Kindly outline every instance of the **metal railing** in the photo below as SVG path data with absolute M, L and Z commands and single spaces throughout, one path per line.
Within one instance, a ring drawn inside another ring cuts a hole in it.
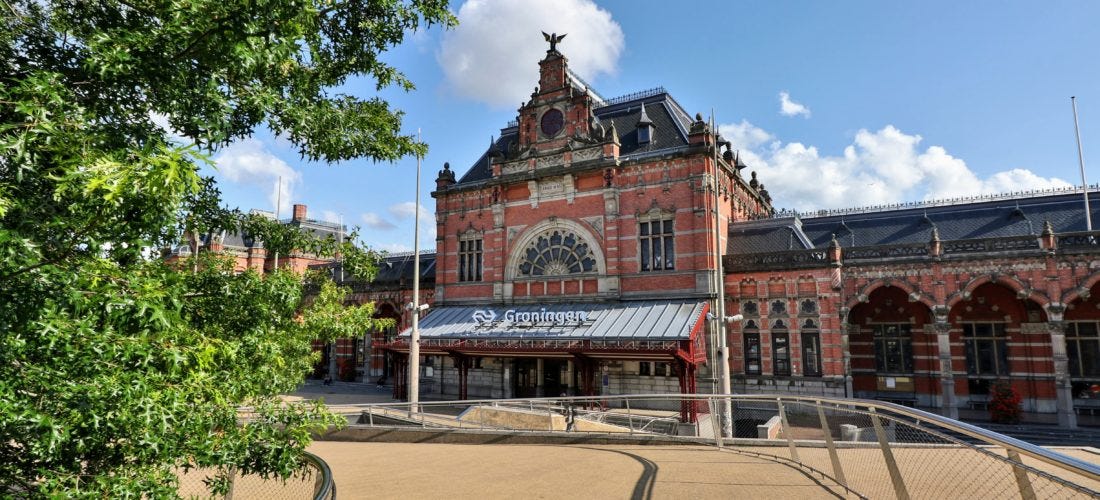
M 647 395 L 421 402 L 412 408 L 406 403 L 361 405 L 358 424 L 368 426 L 411 426 L 458 430 L 559 433 L 580 433 L 627 438 L 632 436 L 709 443 L 721 451 L 746 454 L 786 463 L 822 477 L 833 486 L 863 498 L 1100 498 L 1100 466 L 974 426 L 912 408 L 879 401 L 779 395 Z
M 302 469 L 286 480 L 276 477 L 262 477 L 258 475 L 241 475 L 229 470 L 229 491 L 222 499 L 298 499 L 331 500 L 336 498 L 336 487 L 330 467 L 323 459 L 307 451 L 304 455 L 305 464 Z M 191 468 L 178 470 L 180 496 L 184 498 L 213 498 L 209 482 L 220 471 L 210 468 Z

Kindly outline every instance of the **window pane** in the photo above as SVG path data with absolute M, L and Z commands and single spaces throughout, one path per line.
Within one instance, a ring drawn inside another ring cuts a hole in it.
M 1077 330 L 1076 335 L 1083 337 L 1094 337 L 1098 336 L 1097 324 L 1094 322 L 1080 322 L 1074 323 Z
M 976 340 L 976 354 L 978 373 L 983 374 L 995 374 L 996 359 L 995 342 L 990 340 Z
M 966 360 L 967 372 L 970 374 L 979 374 L 978 369 L 975 345 L 977 341 L 973 340 L 967 340 L 965 343 Z
M 801 337 L 802 341 L 802 353 L 804 370 L 804 374 L 808 376 L 821 376 L 820 349 L 820 339 L 818 334 L 803 333 Z
M 761 374 L 760 349 L 760 338 L 758 333 L 745 333 L 746 371 L 747 374 Z
M 641 250 L 640 260 L 641 264 L 641 270 L 646 271 L 650 270 L 650 252 L 649 250 L 650 240 L 646 239 L 643 239 L 640 246 Z
M 660 239 L 654 238 L 656 239 L 651 240 L 653 244 L 652 253 L 653 251 L 653 264 L 652 269 L 657 270 L 662 269 L 662 248 L 660 243 Z
M 671 220 L 667 220 L 663 222 L 663 232 L 666 234 L 672 234 L 673 232 L 673 221 Z
M 647 222 L 642 222 L 640 225 L 640 236 L 648 236 L 649 234 L 649 223 Z
M 773 348 L 774 354 L 775 374 L 788 376 L 791 374 L 790 365 L 789 342 L 788 335 L 784 333 L 780 334 L 773 334 Z
M 674 245 L 674 239 L 670 236 L 665 238 L 665 247 L 664 251 L 665 259 L 665 269 L 675 269 L 674 263 L 675 257 L 673 243 Z
M 1086 341 L 1080 341 L 1081 376 L 1094 377 L 1100 377 L 1100 340 L 1090 340 Z

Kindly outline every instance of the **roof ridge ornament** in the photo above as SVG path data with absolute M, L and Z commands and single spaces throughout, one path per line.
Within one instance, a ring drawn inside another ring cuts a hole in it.
M 559 36 L 555 33 L 547 34 L 544 30 L 542 33 L 544 37 L 545 41 L 550 42 L 550 47 L 547 53 L 552 53 L 557 52 L 556 45 L 562 41 L 568 34 L 563 34 Z

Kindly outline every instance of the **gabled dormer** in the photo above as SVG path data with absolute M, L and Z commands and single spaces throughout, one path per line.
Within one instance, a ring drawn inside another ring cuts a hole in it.
M 639 120 L 637 126 L 637 142 L 640 144 L 649 144 L 653 142 L 654 136 L 654 124 L 647 114 L 646 111 L 644 101 L 641 105 Z
M 571 140 L 602 142 L 605 134 L 594 115 L 595 109 L 603 104 L 603 99 L 593 91 L 578 77 L 568 69 L 568 59 L 557 50 L 556 46 L 566 35 L 546 35 L 551 47 L 539 64 L 540 70 L 539 84 L 531 95 L 531 100 L 522 104 L 518 111 L 518 126 L 519 138 L 517 146 L 521 151 L 530 148 L 532 153 L 552 152 L 563 149 Z

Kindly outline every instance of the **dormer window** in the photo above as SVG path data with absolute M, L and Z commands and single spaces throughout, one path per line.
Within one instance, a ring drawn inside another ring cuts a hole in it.
M 639 119 L 637 126 L 637 139 L 639 144 L 648 144 L 654 141 L 654 127 L 653 123 L 649 118 L 647 114 L 643 103 L 641 107 Z

